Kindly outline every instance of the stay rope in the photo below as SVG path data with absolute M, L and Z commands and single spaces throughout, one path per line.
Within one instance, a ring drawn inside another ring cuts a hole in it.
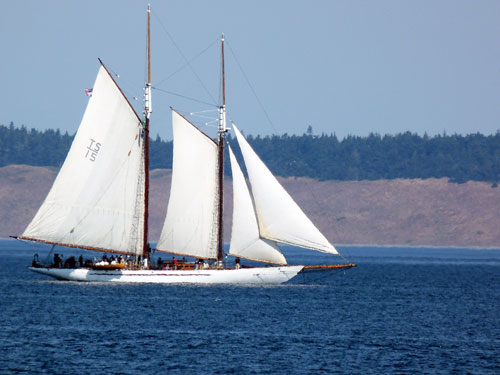
M 208 96 L 209 96 L 213 103 L 212 105 L 217 105 L 216 101 L 199 76 L 194 69 L 190 61 L 186 57 L 171 35 L 168 31 L 155 12 L 151 12 L 156 19 L 160 25 L 162 29 L 168 37 L 181 56 L 185 60 L 185 65 L 172 74 L 168 77 L 160 81 L 157 85 L 165 81 L 182 69 L 186 66 L 190 69 Z M 207 47 L 194 58 L 196 58 L 210 48 L 216 41 L 214 41 Z

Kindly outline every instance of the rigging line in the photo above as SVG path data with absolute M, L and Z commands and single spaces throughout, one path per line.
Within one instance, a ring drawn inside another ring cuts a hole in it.
M 190 115 L 192 115 L 192 116 L 204 119 L 212 120 L 209 122 L 213 122 L 218 121 L 218 119 L 214 119 L 213 117 L 206 116 L 202 116 L 195 113 L 192 113 L 191 111 Z
M 156 18 L 163 30 L 167 35 L 179 53 L 185 61 L 187 66 L 189 67 L 192 72 L 196 77 L 203 88 L 213 102 L 211 105 L 215 104 L 216 106 L 216 102 L 215 100 L 209 91 L 203 83 L 203 82 L 194 69 L 187 58 L 185 56 L 171 35 L 158 17 L 155 12 L 152 12 L 153 14 Z
M 211 120 L 210 123 L 218 121 L 218 117 L 216 117 L 204 115 L 205 113 L 214 112 L 218 111 L 218 109 L 211 109 L 207 110 L 193 112 L 190 112 L 190 115 L 196 117 Z
M 45 262 L 47 265 L 50 260 L 50 257 L 52 253 L 56 246 L 55 244 L 53 245 L 52 246 L 48 254 L 47 255 Z
M 206 102 L 196 99 L 180 94 L 176 93 L 166 90 L 153 86 L 152 85 L 152 89 L 158 90 L 158 91 L 176 96 L 186 99 L 206 105 L 211 106 L 216 106 L 215 104 Z
M 181 109 L 179 108 L 175 108 L 175 111 L 179 113 L 186 118 L 188 118 L 188 116 L 192 116 L 191 112 L 190 111 L 190 110 Z M 196 125 L 195 123 L 194 125 L 198 127 L 197 123 Z
M 132 106 L 133 101 L 140 101 L 139 97 L 136 96 L 132 93 L 127 90 L 122 90 L 122 91 L 127 99 L 130 101 L 130 102 Z M 135 108 L 134 109 L 135 111 Z
M 159 85 L 163 83 L 168 80 L 179 72 L 186 68 L 192 62 L 193 62 L 199 57 L 213 46 L 218 40 L 214 40 L 211 44 L 200 52 L 185 64 L 181 66 L 168 76 L 158 82 L 155 82 L 155 85 Z
M 120 84 L 119 86 L 125 94 L 125 90 L 124 91 L 123 87 L 127 87 L 130 88 L 126 91 L 130 96 L 131 92 L 134 99 L 135 98 L 137 97 L 132 93 L 138 91 L 137 90 L 136 87 L 141 87 L 137 85 L 126 79 L 122 78 L 123 77 L 109 66 L 107 64 L 106 67 L 109 71 L 113 75 L 116 82 L 118 83 L 119 80 Z
M 193 115 L 195 115 L 199 113 L 214 112 L 218 111 L 218 109 L 208 109 L 210 110 L 205 110 L 193 112 L 190 113 Z
M 345 261 L 347 262 L 345 263 L 351 263 L 351 261 L 350 261 L 344 256 L 339 252 L 338 251 L 338 255 Z
M 234 52 L 230 44 L 226 41 L 230 51 L 236 62 L 246 81 L 249 86 L 261 109 L 264 113 L 269 123 L 272 127 L 276 133 L 278 133 L 276 128 L 269 115 L 261 101 L 257 95 L 256 91 L 255 90 L 250 82 Z
M 216 129 L 218 129 L 218 125 L 210 125 L 211 123 L 209 122 L 207 123 L 202 124 L 204 125 L 204 126 Z

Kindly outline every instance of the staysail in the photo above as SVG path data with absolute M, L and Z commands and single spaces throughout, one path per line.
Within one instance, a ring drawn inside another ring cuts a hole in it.
M 104 66 L 101 66 L 93 88 L 93 92 L 67 157 L 48 195 L 34 218 L 20 238 L 29 239 L 68 246 L 104 250 L 137 255 L 142 254 L 144 231 L 144 158 L 141 121 Z
M 217 259 L 217 217 L 218 203 L 217 160 L 217 144 L 200 130 L 175 111 L 172 111 L 174 144 L 173 155 L 173 171 L 171 188 L 166 219 L 157 246 L 157 250 L 177 254 L 207 259 Z
M 234 124 L 234 129 L 245 163 L 249 177 L 261 237 L 278 242 L 334 254 L 339 254 L 336 250 L 314 225 L 272 174 L 254 151 Z
M 233 218 L 230 248 L 228 255 L 277 264 L 287 264 L 286 260 L 275 242 L 260 237 L 258 225 L 251 196 L 243 174 L 231 148 L 229 147 L 229 152 L 232 172 L 233 184 Z

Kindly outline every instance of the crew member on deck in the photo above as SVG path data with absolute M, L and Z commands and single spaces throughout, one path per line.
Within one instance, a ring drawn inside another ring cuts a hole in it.
M 38 253 L 35 253 L 32 261 L 32 266 L 35 267 L 39 265 L 39 257 Z
M 61 264 L 61 260 L 58 253 L 55 253 L 53 259 L 54 263 L 54 267 L 57 268 L 59 268 Z

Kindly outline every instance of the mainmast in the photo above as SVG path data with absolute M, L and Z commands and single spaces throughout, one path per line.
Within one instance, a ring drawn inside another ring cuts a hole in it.
M 217 257 L 219 264 L 223 261 L 223 190 L 224 168 L 224 143 L 226 130 L 226 119 L 225 96 L 225 77 L 224 54 L 224 36 L 222 33 L 221 42 L 221 50 L 222 72 L 222 103 L 219 107 L 218 132 L 218 160 L 219 164 L 218 169 L 219 202 L 218 211 L 218 248 Z
M 148 70 L 147 79 L 144 90 L 143 130 L 144 154 L 145 191 L 144 198 L 144 212 L 143 259 L 148 259 L 149 254 L 148 235 L 148 220 L 149 198 L 149 118 L 152 111 L 151 96 L 151 64 L 150 25 L 151 7 L 148 3 L 147 18 L 147 68 Z

